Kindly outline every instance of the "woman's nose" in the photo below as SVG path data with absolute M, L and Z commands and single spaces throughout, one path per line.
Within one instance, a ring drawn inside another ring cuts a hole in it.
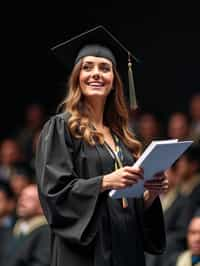
M 98 68 L 99 67 L 95 67 L 92 72 L 92 77 L 95 79 L 99 79 L 100 75 L 100 72 Z

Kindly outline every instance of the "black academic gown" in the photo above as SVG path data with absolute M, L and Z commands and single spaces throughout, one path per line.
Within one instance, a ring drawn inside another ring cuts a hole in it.
M 129 206 L 125 210 L 122 206 L 121 201 L 112 199 L 108 196 L 108 192 L 100 192 L 102 179 L 102 176 L 114 171 L 114 161 L 104 145 L 91 146 L 82 140 L 76 139 L 70 135 L 66 121 L 69 115 L 64 113 L 52 117 L 44 126 L 39 139 L 36 156 L 36 168 L 40 199 L 47 219 L 51 229 L 52 248 L 51 255 L 51 266 L 61 266 L 65 265 L 74 266 L 145 266 L 144 255 L 144 250 L 157 254 L 162 253 L 165 247 L 165 234 L 162 210 L 158 197 L 149 209 L 144 212 L 143 203 L 143 199 L 128 199 Z M 123 165 L 133 165 L 133 158 L 121 140 L 120 145 L 124 155 Z

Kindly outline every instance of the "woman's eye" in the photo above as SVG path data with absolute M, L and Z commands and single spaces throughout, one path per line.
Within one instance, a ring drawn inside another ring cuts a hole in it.
M 112 69 L 108 66 L 102 65 L 103 66 L 99 66 L 98 69 L 98 70 L 103 72 L 104 73 L 108 72 Z M 94 66 L 86 64 L 82 66 L 82 69 L 86 71 L 91 71 L 94 67 Z
M 82 69 L 87 71 L 91 69 L 91 66 L 87 65 L 83 65 Z
M 103 66 L 102 69 L 103 72 L 109 72 L 110 70 L 110 68 L 106 66 Z

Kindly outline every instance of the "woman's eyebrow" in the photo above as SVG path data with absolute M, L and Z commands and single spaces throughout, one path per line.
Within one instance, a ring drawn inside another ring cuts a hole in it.
M 101 62 L 100 65 L 107 66 L 111 67 L 112 65 L 112 64 L 105 62 Z
M 98 64 L 100 65 L 111 66 L 112 64 L 105 62 L 99 62 Z M 90 61 L 83 61 L 83 64 L 93 64 L 96 62 Z
M 90 61 L 83 61 L 83 64 L 94 64 L 94 62 Z

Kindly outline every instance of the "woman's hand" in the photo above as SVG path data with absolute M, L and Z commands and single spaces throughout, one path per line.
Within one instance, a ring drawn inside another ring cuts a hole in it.
M 120 189 L 128 187 L 135 184 L 140 180 L 138 179 L 143 179 L 143 170 L 140 168 L 135 168 L 131 166 L 126 166 L 124 167 L 119 169 L 111 173 L 104 176 L 102 180 L 102 187 L 101 191 L 104 191 L 110 189 Z
M 148 208 L 153 202 L 158 195 L 163 193 L 167 192 L 168 188 L 168 180 L 164 173 L 165 172 L 162 172 L 155 175 L 154 179 L 147 181 L 144 183 L 144 187 L 147 189 L 144 194 L 144 198 L 145 206 L 146 207 Z

